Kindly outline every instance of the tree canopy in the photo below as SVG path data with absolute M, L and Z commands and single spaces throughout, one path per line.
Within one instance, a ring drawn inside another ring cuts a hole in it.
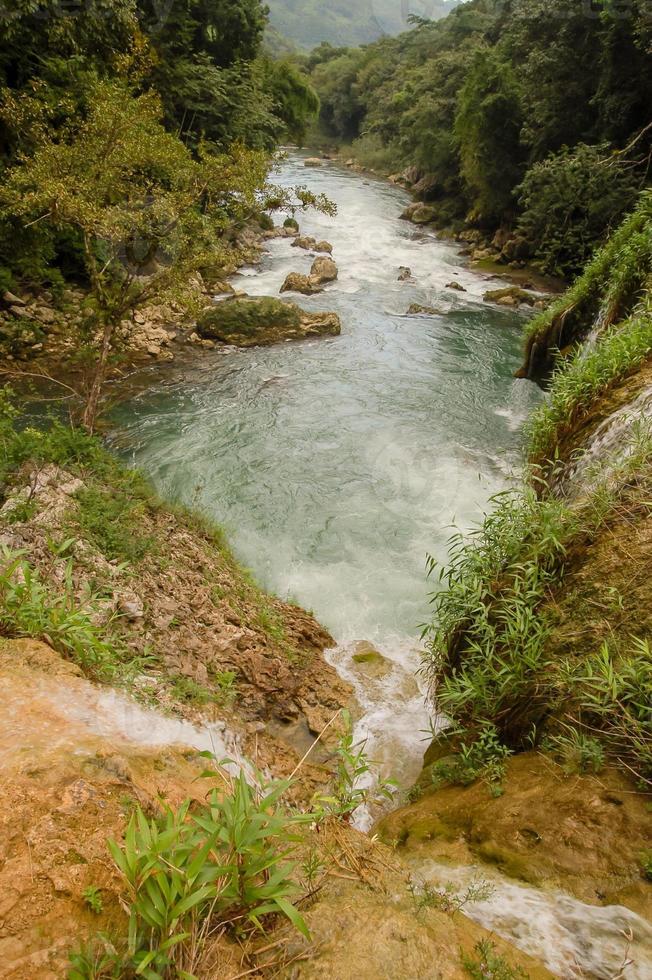
M 366 152 L 396 170 L 414 165 L 427 177 L 428 195 L 437 201 L 441 224 L 448 227 L 469 220 L 488 231 L 503 226 L 520 229 L 532 245 L 534 259 L 550 272 L 572 274 L 630 206 L 652 171 L 652 23 L 645 0 L 631 0 L 626 9 L 610 0 L 596 0 L 591 6 L 566 0 L 470 0 L 436 23 L 419 18 L 410 32 L 356 49 L 321 44 L 304 60 L 321 100 L 320 124 L 326 137 L 353 143 L 364 163 Z M 552 221 L 544 217 L 542 201 L 557 223 L 553 242 Z

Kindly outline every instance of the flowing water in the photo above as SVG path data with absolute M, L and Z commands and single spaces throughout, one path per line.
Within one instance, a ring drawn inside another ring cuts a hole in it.
M 114 445 L 151 476 L 163 496 L 199 507 L 224 527 L 236 554 L 264 586 L 311 609 L 338 641 L 330 659 L 354 685 L 364 712 L 357 733 L 368 738 L 371 755 L 384 760 L 386 768 L 407 785 L 418 771 L 424 744 L 418 732 L 428 724 L 428 713 L 414 677 L 419 661 L 419 625 L 428 617 L 427 553 L 444 562 L 452 528 L 467 528 L 479 519 L 491 495 L 505 487 L 519 456 L 521 422 L 541 396 L 535 386 L 511 380 L 521 352 L 519 314 L 484 305 L 481 294 L 498 284 L 464 265 L 455 247 L 398 219 L 408 199 L 402 190 L 332 166 L 307 171 L 298 157 L 281 166 L 279 184 L 304 184 L 329 196 L 340 208 L 335 218 L 313 213 L 302 218 L 302 232 L 332 241 L 340 279 L 315 298 L 295 297 L 307 310 L 336 310 L 343 322 L 342 337 L 260 349 L 205 352 L 195 364 L 122 405 L 115 412 Z M 500 879 L 494 898 L 466 911 L 566 976 L 613 976 L 632 918 L 623 908 L 599 909 Z M 253 295 L 276 295 L 288 271 L 308 271 L 312 258 L 286 240 L 273 240 L 259 267 L 243 270 L 233 283 Z M 388 661 L 383 677 L 364 678 L 351 659 L 356 641 L 371 641 Z M 406 316 L 411 302 L 437 307 L 438 316 Z M 446 869 L 449 880 L 463 880 L 466 870 Z M 400 266 L 411 268 L 412 280 L 398 281 Z M 423 877 L 438 878 L 435 866 L 419 869 Z M 644 962 L 650 938 L 643 932 Z M 643 977 L 637 967 L 622 976 Z M 455 280 L 465 292 L 446 287 Z
M 152 477 L 163 495 L 197 505 L 223 526 L 237 555 L 266 588 L 309 607 L 339 642 L 330 659 L 354 685 L 364 711 L 358 733 L 369 737 L 371 754 L 400 761 L 400 778 L 408 783 L 418 770 L 428 718 L 414 675 L 419 661 L 419 626 L 428 616 L 425 555 L 444 560 L 453 526 L 466 528 L 479 517 L 490 495 L 503 488 L 518 455 L 521 420 L 539 396 L 535 387 L 511 379 L 520 354 L 521 317 L 483 304 L 482 293 L 497 283 L 465 267 L 456 248 L 398 218 L 409 197 L 401 189 L 331 166 L 309 171 L 297 157 L 283 164 L 276 178 L 283 185 L 305 184 L 326 194 L 339 206 L 336 218 L 312 213 L 301 218 L 302 232 L 331 241 L 340 278 L 316 298 L 294 297 L 307 309 L 336 310 L 343 322 L 342 337 L 261 349 L 208 353 L 186 374 L 121 405 L 115 415 L 116 444 Z M 313 258 L 284 239 L 272 241 L 260 267 L 242 270 L 233 283 L 253 295 L 276 295 L 289 270 L 307 271 Z M 367 683 L 354 668 L 351 645 L 363 639 L 376 645 L 392 666 L 382 682 Z M 411 302 L 438 307 L 438 316 L 406 316 Z M 410 267 L 413 281 L 398 281 L 400 266 Z M 454 280 L 467 291 L 446 288 Z

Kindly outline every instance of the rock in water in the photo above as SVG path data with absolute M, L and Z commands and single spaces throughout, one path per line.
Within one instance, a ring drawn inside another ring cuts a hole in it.
M 506 306 L 518 306 L 522 304 L 533 306 L 537 301 L 537 297 L 518 286 L 510 286 L 486 292 L 483 297 L 484 301 Z
M 409 267 L 401 266 L 399 269 L 398 281 L 408 281 L 412 279 L 412 272 Z
M 334 281 L 338 278 L 338 267 L 332 258 L 326 256 L 322 256 L 315 259 L 311 268 L 311 274 L 310 278 L 319 285 Z
M 304 166 L 309 167 L 322 167 L 322 159 L 315 157 L 311 157 L 304 160 Z
M 452 281 L 446 284 L 446 288 L 451 289 L 462 292 L 466 292 L 467 291 L 458 281 Z
M 312 295 L 322 291 L 322 287 L 309 276 L 295 272 L 290 272 L 286 278 L 280 290 L 281 293 L 288 292 L 297 292 L 306 295 Z
M 444 311 L 436 308 L 415 303 L 410 305 L 407 311 L 407 315 L 425 315 L 432 316 L 443 315 Z
M 274 344 L 287 340 L 296 340 L 323 335 L 338 336 L 341 331 L 341 323 L 337 314 L 325 312 L 309 314 L 300 309 L 297 305 L 271 297 L 251 297 L 222 302 L 204 312 L 197 322 L 197 333 L 203 338 L 243 347 Z

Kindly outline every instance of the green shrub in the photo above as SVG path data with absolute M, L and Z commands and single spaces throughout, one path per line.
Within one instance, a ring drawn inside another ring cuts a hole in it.
M 483 725 L 472 741 L 462 743 L 454 761 L 441 760 L 433 765 L 431 771 L 432 782 L 437 787 L 447 783 L 455 785 L 469 785 L 481 778 L 487 783 L 493 796 L 499 796 L 502 792 L 501 785 L 505 775 L 505 762 L 512 753 L 510 749 L 502 743 L 494 726 L 488 723 Z
M 228 342 L 234 337 L 254 337 L 261 328 L 275 327 L 284 328 L 296 328 L 300 322 L 300 316 L 297 309 L 273 297 L 222 301 L 204 313 L 197 322 L 197 329 L 200 335 Z
M 526 426 L 530 456 L 538 461 L 552 459 L 561 432 L 570 427 L 574 421 L 594 403 L 596 399 L 616 381 L 638 368 L 652 354 L 652 306 L 649 301 L 630 319 L 611 328 L 591 351 L 579 350 L 572 359 L 560 366 L 553 378 L 549 398 L 534 412 Z
M 640 303 L 649 312 L 649 300 L 647 286 L 652 269 L 652 191 L 648 190 L 641 194 L 634 210 L 621 224 L 587 266 L 572 286 L 543 312 L 536 316 L 527 325 L 524 373 L 533 378 L 545 375 L 554 364 L 557 352 L 585 339 L 593 327 L 599 326 L 603 332 L 619 321 L 624 321 L 633 314 Z
M 542 748 L 560 761 L 567 774 L 576 774 L 583 775 L 591 773 L 598 774 L 605 765 L 605 753 L 603 745 L 596 738 L 571 727 L 566 734 L 546 737 L 542 743 Z
M 462 955 L 462 964 L 472 980 L 527 980 L 527 975 L 521 967 L 512 967 L 503 955 L 497 954 L 496 945 L 489 940 L 481 940 L 474 947 L 474 956 L 466 954 Z
M 280 802 L 290 783 L 266 784 L 259 776 L 251 784 L 241 772 L 223 791 L 213 790 L 206 805 L 195 807 L 188 799 L 177 811 L 168 807 L 161 818 L 148 819 L 139 807 L 129 822 L 123 846 L 111 840 L 109 848 L 124 881 L 129 914 L 128 961 L 137 972 L 153 980 L 174 975 L 186 976 L 192 970 L 205 938 L 221 924 L 242 933 L 252 928 L 262 929 L 268 915 L 284 915 L 304 936 L 309 936 L 305 923 L 291 900 L 299 891 L 290 877 L 294 867 L 287 862 L 298 840 L 297 827 L 313 817 L 289 813 Z
M 154 538 L 141 533 L 142 522 L 146 511 L 146 502 L 143 498 L 143 491 L 139 478 L 126 471 L 120 485 L 107 489 L 91 485 L 80 490 L 74 495 L 78 506 L 73 519 L 85 538 L 93 544 L 107 559 L 123 561 L 136 564 L 152 552 L 155 545 Z
M 517 229 L 533 245 L 533 251 L 542 268 L 551 275 L 566 276 L 579 274 L 614 221 L 618 222 L 634 204 L 640 184 L 625 163 L 611 153 L 608 145 L 591 146 L 581 143 L 570 149 L 566 147 L 531 166 L 517 192 L 522 210 Z
M 640 860 L 643 873 L 647 880 L 652 881 L 652 850 L 647 850 L 641 854 Z

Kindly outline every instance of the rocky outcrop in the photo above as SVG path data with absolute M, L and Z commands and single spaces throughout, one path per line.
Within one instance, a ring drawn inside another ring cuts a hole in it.
M 295 340 L 326 335 L 337 336 L 341 331 L 341 322 L 335 313 L 307 313 L 294 304 L 271 297 L 249 298 L 228 300 L 218 304 L 205 312 L 197 322 L 196 330 L 200 337 L 226 344 L 243 347 L 275 344 L 287 340 Z
M 431 223 L 436 220 L 436 209 L 426 204 L 420 202 L 416 202 L 409 205 L 403 212 L 400 217 L 405 220 L 408 220 L 417 225 L 423 225 Z
M 311 276 L 296 272 L 292 272 L 287 275 L 280 289 L 280 293 L 293 292 L 309 296 L 321 292 L 322 288 L 320 284 L 313 280 Z
M 311 278 L 321 285 L 335 281 L 338 277 L 338 267 L 331 257 L 324 256 L 316 258 L 312 265 L 310 274 Z
M 505 875 L 530 884 L 560 888 L 591 904 L 599 897 L 604 904 L 624 905 L 652 920 L 652 888 L 643 881 L 637 856 L 646 847 L 650 821 L 644 797 L 631 792 L 631 782 L 615 770 L 603 770 L 598 777 L 592 775 L 565 777 L 563 771 L 544 756 L 526 752 L 509 760 L 502 795 L 491 796 L 486 782 L 478 781 L 469 786 L 446 786 L 435 790 L 430 773 L 437 757 L 432 752 L 426 755 L 426 767 L 418 784 L 422 797 L 382 819 L 379 827 L 383 839 L 400 841 L 408 853 L 411 849 L 423 856 L 429 852 L 434 860 L 446 860 L 446 855 L 469 864 L 481 862 L 498 867 Z

